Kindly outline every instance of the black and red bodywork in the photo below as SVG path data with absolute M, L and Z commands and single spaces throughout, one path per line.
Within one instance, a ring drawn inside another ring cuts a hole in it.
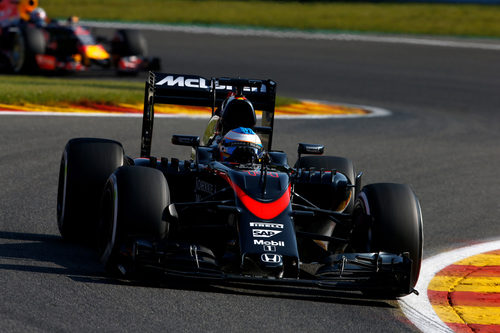
M 287 173 L 276 171 L 262 172 L 256 169 L 238 170 L 224 167 L 215 163 L 216 174 L 223 178 L 234 192 L 235 207 L 239 208 L 237 223 L 239 249 L 242 260 L 241 265 L 242 271 L 254 269 L 264 265 L 267 270 L 275 272 L 277 277 L 283 276 L 298 277 L 298 267 L 299 257 L 296 243 L 294 227 L 290 217 L 292 212 L 291 203 L 291 183 Z M 262 260 L 262 256 L 277 255 L 277 261 L 266 262 Z
M 14 1 L 8 2 L 4 1 L 4 6 L 8 5 L 11 9 L 8 15 L 0 15 L 0 64 L 3 70 L 14 72 L 74 72 L 85 71 L 93 67 L 104 68 L 113 68 L 120 74 L 132 74 L 146 70 L 160 70 L 159 58 L 145 56 L 147 52 L 144 38 L 137 31 L 125 30 L 118 30 L 110 41 L 100 38 L 96 38 L 89 29 L 79 24 L 77 19 L 64 21 L 51 20 L 42 25 L 30 21 L 28 12 L 24 12 L 17 8 L 18 4 Z M 28 10 L 33 10 L 38 5 L 36 0 Z M 2 12 L 8 12 L 5 8 Z
M 111 68 L 111 57 L 101 44 L 97 43 L 88 29 L 77 25 L 62 25 L 55 23 L 51 23 L 42 29 L 46 43 L 46 49 L 44 53 L 35 55 L 36 64 L 39 69 L 43 71 L 85 71 L 92 65 L 97 65 L 104 68 Z
M 333 170 L 289 167 L 286 153 L 272 149 L 276 84 L 273 80 L 219 79 L 206 79 L 198 76 L 156 73 L 150 73 L 146 86 L 141 148 L 141 157 L 129 161 L 130 165 L 150 167 L 160 170 L 167 179 L 171 201 L 166 213 L 169 226 L 168 236 L 159 242 L 130 238 L 121 246 L 122 259 L 120 271 L 155 270 L 167 275 L 230 281 L 246 281 L 350 290 L 391 289 L 403 294 L 412 292 L 408 288 L 412 262 L 406 254 L 378 252 L 368 253 L 350 253 L 343 250 L 348 246 L 349 239 L 333 234 L 332 229 L 324 226 L 333 222 L 343 227 L 352 223 L 352 214 L 347 207 L 359 190 L 359 184 L 353 184 L 344 173 Z M 199 146 L 199 137 L 174 135 L 171 143 L 193 147 L 196 152 L 192 161 L 152 157 L 151 153 L 154 113 L 154 105 L 160 103 L 194 105 L 212 107 L 212 113 L 228 93 L 236 89 L 243 93 L 262 114 L 260 126 L 255 126 L 254 131 L 260 134 L 268 155 L 259 164 L 239 165 L 223 163 L 216 158 L 216 146 Z M 328 195 L 335 210 L 319 208 L 301 197 L 301 189 L 314 190 Z M 319 146 L 300 144 L 299 153 L 317 153 Z
M 167 243 L 177 243 L 195 244 L 200 248 L 210 249 L 210 255 L 217 265 L 208 265 L 204 273 L 213 277 L 223 273 L 247 274 L 261 276 L 299 278 L 299 257 L 293 222 L 291 200 L 291 181 L 288 173 L 275 170 L 262 173 L 260 169 L 248 168 L 233 168 L 216 161 L 200 161 L 196 166 L 189 163 L 175 160 L 168 162 L 157 162 L 157 168 L 163 172 L 167 178 L 176 212 L 176 220 L 171 222 Z M 176 271 L 175 260 L 168 261 L 168 255 L 162 259 L 165 263 L 164 269 Z M 135 159 L 135 165 L 150 166 L 150 159 Z M 187 267 L 193 267 L 192 254 L 185 253 L 191 262 Z M 267 262 L 261 259 L 266 255 L 273 256 Z M 178 259 L 179 252 L 171 256 Z M 197 267 L 204 266 L 201 259 Z
M 132 52 L 122 45 L 124 42 L 117 34 L 109 41 L 98 41 L 93 35 L 89 29 L 78 24 L 61 24 L 54 22 L 43 28 L 44 33 L 47 44 L 45 53 L 37 56 L 37 64 L 40 69 L 48 71 L 60 70 L 75 71 L 83 71 L 92 67 L 107 68 L 113 68 L 122 73 L 135 72 L 154 69 L 159 70 L 159 60 L 156 58 L 149 58 L 145 56 L 146 50 Z

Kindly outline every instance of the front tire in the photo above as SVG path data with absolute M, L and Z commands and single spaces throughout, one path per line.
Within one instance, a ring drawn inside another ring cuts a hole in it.
M 365 185 L 358 197 L 355 205 L 354 214 L 355 230 L 353 236 L 353 247 L 356 252 L 387 252 L 395 254 L 409 253 L 412 264 L 407 286 L 403 286 L 399 291 L 388 290 L 384 293 L 394 296 L 402 296 L 412 292 L 418 280 L 422 258 L 423 244 L 423 223 L 420 204 L 414 193 L 408 185 L 387 183 Z
M 130 262 L 129 258 L 121 250 L 122 246 L 132 245 L 128 242 L 138 238 L 153 241 L 163 239 L 168 234 L 168 225 L 164 218 L 164 212 L 170 203 L 170 193 L 166 179 L 162 172 L 156 169 L 138 166 L 131 166 L 118 168 L 109 178 L 102 196 L 98 239 L 99 243 L 100 260 L 105 266 L 108 272 L 115 274 L 118 264 Z
M 57 203 L 57 218 L 59 231 L 65 240 L 88 243 L 92 243 L 96 234 L 100 200 L 107 179 L 114 170 L 122 165 L 124 161 L 124 153 L 122 145 L 118 142 L 110 140 L 94 138 L 77 138 L 69 140 L 65 148 L 61 160 L 59 176 Z
M 38 73 L 39 69 L 36 59 L 36 55 L 45 54 L 46 44 L 45 38 L 42 30 L 38 28 L 31 26 L 27 26 L 24 31 L 24 35 L 26 47 L 26 52 L 24 62 L 23 71 L 30 73 Z

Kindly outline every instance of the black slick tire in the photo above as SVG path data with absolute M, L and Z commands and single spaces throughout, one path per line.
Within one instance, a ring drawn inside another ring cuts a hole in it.
M 354 213 L 354 218 L 357 225 L 353 236 L 356 243 L 355 250 L 359 252 L 386 252 L 397 254 L 408 252 L 412 262 L 408 285 L 403 287 L 401 291 L 386 291 L 386 296 L 402 296 L 411 292 L 417 283 L 422 259 L 423 241 L 423 223 L 420 205 L 414 193 L 408 185 L 389 183 L 379 183 L 365 186 L 362 190 L 356 202 Z
M 322 169 L 329 170 L 336 170 L 346 176 L 351 184 L 354 184 L 355 180 L 355 174 L 354 167 L 352 161 L 348 159 L 343 157 L 333 156 L 303 156 L 295 163 L 295 168 L 314 168 L 318 170 Z M 350 200 L 347 206 L 343 211 L 347 213 L 351 212 L 354 206 L 354 195 L 352 195 Z M 334 209 L 334 207 L 320 207 L 326 209 Z
M 7 54 L 7 71 L 15 74 L 21 72 L 25 62 L 26 54 L 26 46 L 25 39 L 21 30 L 17 28 L 9 33 L 8 40 L 10 50 Z
M 321 169 L 330 170 L 334 169 L 346 175 L 350 182 L 354 185 L 355 175 L 354 169 L 352 161 L 348 159 L 343 157 L 333 156 L 303 156 L 296 162 L 295 167 L 304 168 L 309 168 L 313 167 L 317 169 Z
M 65 240 L 86 243 L 93 243 L 96 234 L 99 215 L 100 198 L 108 177 L 119 167 L 123 165 L 124 153 L 122 145 L 118 142 L 110 140 L 94 138 L 78 138 L 69 140 L 65 148 L 61 159 L 57 200 L 57 218 L 59 230 Z
M 347 203 L 344 200 L 342 203 L 335 199 L 339 196 L 331 190 L 330 186 L 323 184 L 314 184 L 312 187 L 307 184 L 295 184 L 295 191 L 303 197 L 320 208 L 330 210 L 335 210 L 339 209 L 339 205 L 343 205 L 342 212 L 347 214 L 351 213 L 354 206 L 354 189 L 351 189 L 351 193 Z M 320 170 L 335 170 L 345 176 L 351 184 L 354 184 L 355 173 L 352 161 L 346 158 L 334 156 L 302 156 L 295 164 L 295 168 L 313 169 Z M 333 231 L 337 236 L 344 237 L 349 234 L 350 229 L 341 225 L 337 225 L 330 219 L 323 216 L 311 218 L 295 217 L 297 229 L 303 231 L 320 234 L 326 236 L 332 236 Z M 315 241 L 305 239 L 299 241 L 304 260 L 313 261 L 328 254 L 327 250 L 333 252 L 337 252 L 342 251 L 345 246 L 344 242 L 340 244 L 333 242 L 315 240 Z
M 119 252 L 122 246 L 132 245 L 128 242 L 138 238 L 153 241 L 166 237 L 168 230 L 168 225 L 164 218 L 164 213 L 170 203 L 170 194 L 167 182 L 162 172 L 153 168 L 138 166 L 125 166 L 116 170 L 109 178 L 102 196 L 98 242 L 99 246 L 100 259 L 109 273 L 117 273 L 117 266 L 128 259 Z
M 147 44 L 146 40 L 140 31 L 136 30 L 130 30 L 120 29 L 119 31 L 118 29 L 112 42 L 112 53 L 121 57 L 128 56 L 138 56 L 140 57 L 147 56 Z
M 46 43 L 44 35 L 42 30 L 36 27 L 27 25 L 25 28 L 23 33 L 25 46 L 25 55 L 22 70 L 28 73 L 35 73 L 39 71 L 39 68 L 37 64 L 36 57 L 37 54 L 44 54 L 46 47 Z

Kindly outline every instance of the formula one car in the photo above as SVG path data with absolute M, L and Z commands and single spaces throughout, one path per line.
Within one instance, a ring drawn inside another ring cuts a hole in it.
M 102 68 L 115 68 L 119 74 L 135 74 L 142 70 L 159 70 L 159 59 L 147 57 L 147 47 L 145 38 L 138 31 L 119 29 L 109 43 L 102 37 L 97 41 L 88 29 L 80 25 L 77 17 L 70 17 L 67 21 L 61 22 L 54 20 L 49 20 L 42 8 L 37 7 L 37 1 L 32 0 L 26 1 L 2 0 L 0 4 L 0 54 L 0 68 L 8 72 L 18 73 L 22 71 L 31 73 L 36 72 L 68 72 L 83 71 L 94 66 Z M 108 45 L 106 50 L 104 44 Z
M 358 291 L 384 297 L 396 297 L 414 292 L 422 259 L 423 233 L 422 216 L 419 202 L 409 186 L 390 183 L 373 184 L 361 187 L 361 173 L 356 175 L 351 161 L 343 157 L 322 156 L 324 145 L 302 143 L 298 144 L 298 158 L 293 167 L 289 165 L 287 155 L 272 147 L 276 84 L 273 80 L 215 78 L 150 72 L 146 85 L 140 157 L 134 159 L 124 154 L 123 146 L 117 141 L 95 138 L 74 138 L 67 143 L 61 160 L 57 204 L 58 227 L 63 237 L 68 240 L 93 242 L 99 250 L 101 260 L 109 272 L 130 278 L 139 273 L 158 273 L 162 276 L 198 278 L 221 283 L 243 282 L 325 288 L 346 291 Z M 160 103 L 211 107 L 212 115 L 202 139 L 197 136 L 173 135 L 172 144 L 192 147 L 193 157 L 189 160 L 151 156 L 155 104 Z M 255 109 L 262 112 L 262 117 L 256 117 Z

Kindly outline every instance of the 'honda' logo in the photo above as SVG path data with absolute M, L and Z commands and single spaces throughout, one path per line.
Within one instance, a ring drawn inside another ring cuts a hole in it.
M 261 260 L 266 263 L 277 263 L 275 264 L 281 263 L 282 260 L 281 255 L 275 254 L 265 253 L 261 255 Z

